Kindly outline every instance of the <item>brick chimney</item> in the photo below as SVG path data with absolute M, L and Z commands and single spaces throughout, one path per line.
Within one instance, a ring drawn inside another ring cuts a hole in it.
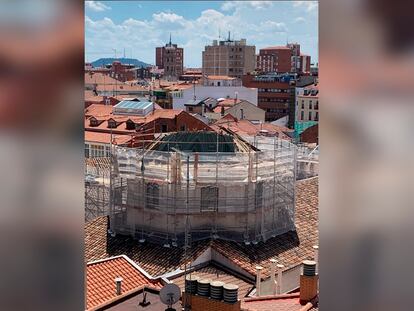
M 316 273 L 316 261 L 306 260 L 303 263 L 303 271 L 300 277 L 300 303 L 303 305 L 310 301 L 317 296 L 318 288 L 318 276 Z
M 187 291 L 183 293 L 182 299 L 183 305 L 191 308 L 191 311 L 241 311 L 241 302 L 238 298 L 238 285 L 226 284 L 217 281 L 205 282 L 208 280 L 202 280 L 195 276 L 191 278 L 187 278 L 185 287 Z M 198 291 L 198 287 L 203 285 L 202 291 Z M 206 286 L 209 286 L 209 290 L 207 295 Z

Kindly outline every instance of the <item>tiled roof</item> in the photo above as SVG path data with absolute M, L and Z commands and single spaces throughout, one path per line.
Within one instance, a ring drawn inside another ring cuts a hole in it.
M 285 127 L 274 125 L 270 123 L 255 124 L 246 119 L 238 120 L 233 117 L 227 117 L 230 115 L 228 114 L 215 122 L 211 127 L 215 129 L 220 129 L 220 127 L 231 130 L 233 132 L 242 135 L 247 135 L 251 136 L 258 135 L 261 131 L 266 130 L 269 135 L 273 135 L 278 134 L 279 138 L 283 139 L 290 140 L 289 136 L 284 133 L 293 131 Z
M 113 84 L 117 84 L 124 83 L 113 78 L 106 74 L 100 73 L 92 73 L 92 74 L 88 72 L 89 73 L 85 73 L 85 84 L 99 84 L 97 85 L 104 84 L 109 85 Z
M 233 284 L 239 286 L 238 295 L 239 293 L 239 300 L 247 295 L 254 285 L 235 275 L 234 273 L 228 272 L 216 265 L 211 262 L 209 265 L 196 270 L 191 272 L 192 275 L 198 276 L 203 279 L 209 279 L 213 281 L 221 281 L 227 284 Z M 185 279 L 184 275 L 174 278 L 170 278 L 168 279 L 177 285 L 184 291 Z
M 298 265 L 304 260 L 313 258 L 314 251 L 312 247 L 318 243 L 318 177 L 296 181 L 296 200 L 295 219 L 296 231 L 291 231 L 270 239 L 265 243 L 247 246 L 233 242 L 220 240 L 210 241 L 201 241 L 193 244 L 190 253 L 191 261 L 195 259 L 210 247 L 227 258 L 234 264 L 251 274 L 255 275 L 255 266 L 260 265 L 264 266 L 263 275 L 269 276 L 269 259 L 274 258 L 286 267 Z M 109 222 L 108 217 L 100 217 L 86 224 L 85 229 L 85 256 L 87 261 L 101 259 L 121 254 L 125 254 L 154 276 L 173 271 L 183 266 L 185 261 L 183 248 L 173 248 L 167 249 L 159 245 L 146 243 L 142 244 L 128 236 L 119 236 L 113 237 L 107 233 Z
M 137 268 L 135 263 L 131 262 L 124 256 L 118 256 L 120 257 L 111 258 L 101 261 L 88 263 L 86 268 L 87 284 L 87 309 L 95 307 L 117 297 L 116 290 L 115 278 L 122 277 L 122 295 L 141 286 L 147 285 L 153 288 L 160 289 L 163 285 L 158 281 L 149 279 L 144 273 Z
M 223 75 L 210 75 L 205 77 L 207 78 L 205 79 L 212 80 L 234 80 L 237 78 Z
M 88 131 L 86 129 L 85 134 L 85 142 L 93 142 L 105 144 L 110 144 L 111 140 L 111 134 L 109 133 L 98 132 Z M 132 138 L 131 136 L 127 135 L 112 135 L 113 141 L 113 143 L 119 145 L 128 143 Z
M 284 50 L 290 50 L 290 48 L 286 46 L 269 46 L 271 47 L 267 47 L 260 49 L 263 50 L 281 50 L 279 49 Z
M 312 310 L 312 304 L 301 305 L 299 299 L 299 293 L 293 293 L 295 294 L 290 294 L 274 296 L 268 296 L 249 298 L 244 299 L 242 303 L 242 311 L 307 311 Z

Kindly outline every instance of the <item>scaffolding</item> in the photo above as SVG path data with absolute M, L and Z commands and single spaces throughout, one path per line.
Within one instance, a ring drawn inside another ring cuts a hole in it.
M 85 221 L 87 222 L 101 216 L 109 215 L 110 191 L 110 172 L 111 162 L 110 158 L 86 158 L 85 161 Z
M 176 246 L 186 244 L 189 240 L 194 241 L 205 239 L 221 239 L 254 244 L 294 229 L 296 161 L 296 146 L 287 141 L 266 137 L 253 137 L 248 141 L 235 136 L 230 143 L 227 139 L 221 139 L 220 134 L 215 134 L 217 138 L 215 152 L 193 152 L 195 144 L 203 144 L 205 149 L 205 143 L 212 144 L 211 139 L 207 142 L 201 141 L 175 141 L 161 136 L 153 141 L 143 141 L 141 148 L 114 147 L 111 180 L 110 228 L 113 233 L 132 236 L 142 242 L 147 240 L 167 246 Z M 192 144 L 193 147 L 183 148 L 184 144 Z M 234 148 L 228 148 L 229 143 L 234 144 Z M 231 150 L 231 152 L 219 152 L 222 150 Z

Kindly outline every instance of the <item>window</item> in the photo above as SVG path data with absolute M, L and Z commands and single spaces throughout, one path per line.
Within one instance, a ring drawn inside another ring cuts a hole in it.
M 183 125 L 180 126 L 180 131 L 186 131 L 186 125 L 185 124 Z
M 221 86 L 221 82 L 219 80 L 217 83 L 217 86 Z
M 300 120 L 304 120 L 304 112 L 302 109 L 301 113 L 301 117 Z
M 126 123 L 126 129 L 129 130 L 134 130 L 135 128 L 135 123 L 131 120 L 127 120 Z
M 115 120 L 111 119 L 109 119 L 108 122 L 108 128 L 116 128 L 117 126 L 117 124 Z
M 312 101 L 310 101 L 309 104 L 309 109 L 312 109 Z
M 153 209 L 158 207 L 159 205 L 159 185 L 155 183 L 147 183 L 146 188 L 146 206 L 147 208 L 151 208 Z
M 318 121 L 319 120 L 318 113 L 317 111 L 315 114 L 315 121 Z
M 316 101 L 315 108 L 317 111 L 318 109 L 318 101 Z
M 90 126 L 98 126 L 99 124 L 98 120 L 96 118 L 92 117 L 90 119 Z
M 304 100 L 302 100 L 302 109 L 304 109 Z
M 309 111 L 309 121 L 313 120 L 312 119 L 312 113 L 313 112 Z
M 94 158 L 95 157 L 103 157 L 105 156 L 104 151 L 104 146 L 102 145 L 91 145 L 90 148 L 90 157 Z
M 105 155 L 106 157 L 110 157 L 111 155 L 111 153 L 110 146 L 105 146 Z
M 189 112 L 193 112 L 193 107 L 189 107 L 188 110 L 189 108 Z
M 205 187 L 201 188 L 201 211 L 213 211 L 217 209 L 218 195 L 218 187 L 210 186 Z
M 162 124 L 161 127 L 161 132 L 164 133 L 168 131 L 168 126 L 166 124 Z
M 85 144 L 85 157 L 88 158 L 89 158 L 89 144 Z

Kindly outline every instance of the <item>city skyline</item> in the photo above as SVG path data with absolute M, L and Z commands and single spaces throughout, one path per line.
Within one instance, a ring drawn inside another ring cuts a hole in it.
M 214 1 L 186 2 L 180 1 L 172 3 L 163 1 L 147 2 L 143 1 L 131 2 L 121 1 L 117 2 L 109 1 L 87 1 L 85 5 L 85 61 L 92 61 L 104 57 L 120 57 L 124 56 L 138 59 L 151 64 L 155 64 L 155 47 L 165 45 L 168 41 L 171 32 L 173 42 L 184 49 L 184 67 L 201 67 L 202 58 L 201 54 L 205 46 L 211 44 L 212 40 L 219 39 L 219 33 L 222 40 L 227 39 L 229 30 L 233 39 L 247 38 L 247 43 L 256 46 L 256 53 L 262 48 L 274 45 L 285 45 L 287 41 L 300 43 L 302 53 L 311 55 L 313 64 L 318 62 L 318 3 L 311 1 L 289 1 L 283 2 L 261 1 Z

